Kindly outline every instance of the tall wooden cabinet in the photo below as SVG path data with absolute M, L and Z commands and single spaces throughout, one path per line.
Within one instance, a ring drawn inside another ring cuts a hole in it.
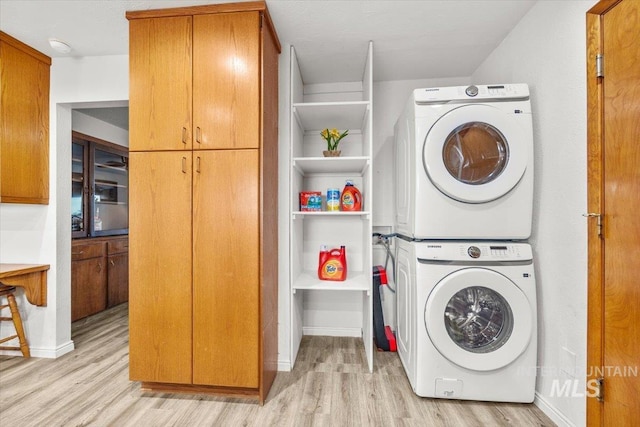
M 0 31 L 0 119 L 0 203 L 49 204 L 49 118 L 50 58 L 5 33 Z
M 264 2 L 252 2 L 126 13 L 130 23 L 130 327 L 130 379 L 142 382 L 142 389 L 233 394 L 255 397 L 263 403 L 277 371 L 277 163 L 278 55 L 281 49 Z

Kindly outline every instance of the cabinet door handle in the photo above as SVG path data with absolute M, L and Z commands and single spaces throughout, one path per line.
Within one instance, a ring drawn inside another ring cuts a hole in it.
M 84 251 L 81 251 L 77 252 L 72 252 L 72 255 L 80 255 L 84 253 Z
M 196 142 L 200 144 L 201 142 L 201 129 L 200 127 L 196 127 Z
M 115 267 L 115 264 L 113 260 L 110 260 L 110 265 L 113 267 Z
M 186 146 L 187 140 L 187 131 L 186 127 L 183 127 L 182 130 L 182 141 Z
M 200 159 L 199 155 L 196 159 L 196 172 L 199 173 L 200 173 L 201 169 L 200 171 Z
M 186 172 L 186 159 L 187 161 L 186 157 L 182 157 L 182 172 L 186 174 L 187 170 Z
M 102 270 L 102 265 L 100 261 L 98 264 L 98 272 L 101 272 Z

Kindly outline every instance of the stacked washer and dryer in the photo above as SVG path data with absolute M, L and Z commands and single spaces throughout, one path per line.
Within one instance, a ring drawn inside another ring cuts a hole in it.
M 533 135 L 528 85 L 523 84 L 415 89 L 395 127 L 396 212 L 395 223 L 396 240 L 397 330 L 398 352 L 414 392 L 423 397 L 515 402 L 532 402 L 534 398 L 537 348 L 537 326 L 536 288 L 531 247 L 526 242 L 531 232 L 533 191 Z

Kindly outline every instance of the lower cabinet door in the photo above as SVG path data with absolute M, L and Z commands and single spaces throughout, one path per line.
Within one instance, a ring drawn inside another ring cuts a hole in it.
M 128 301 L 128 293 L 129 289 L 128 280 L 128 254 L 126 253 L 108 255 L 108 282 L 107 303 L 108 307 L 112 307 Z
M 192 153 L 185 151 L 167 152 L 130 152 L 130 159 L 129 299 L 130 343 L 130 380 L 163 383 L 192 384 L 192 269 L 191 212 Z
M 195 151 L 194 156 L 193 242 L 194 247 L 193 384 L 251 388 L 259 387 L 259 240 L 259 158 L 258 149 L 241 150 Z
M 71 284 L 71 322 L 75 321 L 99 312 L 105 310 L 107 305 L 106 297 L 107 293 L 107 268 L 104 257 L 99 257 L 72 261 Z

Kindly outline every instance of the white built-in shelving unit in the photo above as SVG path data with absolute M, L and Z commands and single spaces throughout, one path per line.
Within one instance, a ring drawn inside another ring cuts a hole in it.
M 294 47 L 291 47 L 291 76 L 290 225 L 291 364 L 293 368 L 303 334 L 323 335 L 362 336 L 369 369 L 373 370 L 372 302 L 372 88 L 372 43 L 369 43 L 361 81 L 305 84 L 304 77 L 301 73 Z M 328 188 L 343 188 L 346 180 L 352 180 L 363 196 L 362 212 L 300 212 L 299 193 L 303 191 L 321 191 L 324 199 Z M 346 280 L 341 282 L 323 281 L 317 278 L 319 248 L 323 244 L 330 248 L 346 246 L 348 272 Z M 341 157 L 323 157 L 322 152 L 327 146 L 319 132 L 326 128 L 349 129 L 349 135 L 340 142 Z

